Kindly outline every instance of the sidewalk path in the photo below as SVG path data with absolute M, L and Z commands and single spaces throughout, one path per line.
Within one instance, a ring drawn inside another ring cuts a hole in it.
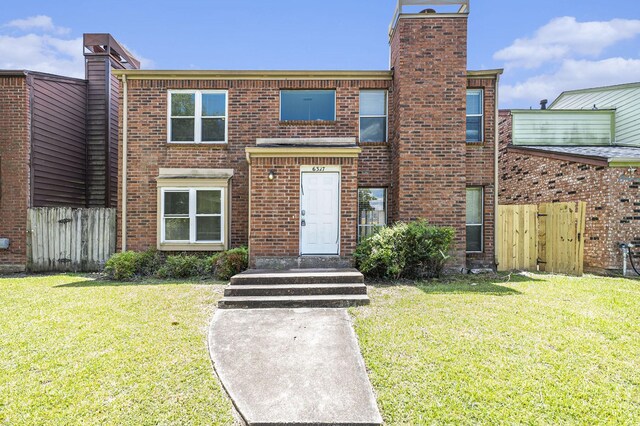
M 367 424 L 378 425 L 382 422 L 349 316 L 345 309 L 232 309 L 216 311 L 209 333 L 209 348 L 216 372 L 241 415 L 250 424 Z

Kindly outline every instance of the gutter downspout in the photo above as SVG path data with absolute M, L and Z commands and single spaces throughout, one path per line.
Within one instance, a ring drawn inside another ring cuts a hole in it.
M 121 251 L 125 252 L 127 248 L 127 225 L 126 227 L 127 219 L 127 179 L 128 129 L 128 97 L 127 76 L 122 74 L 123 92 L 123 148 L 122 157 L 123 161 L 122 168 L 122 203 L 121 234 L 122 240 Z
M 493 231 L 494 237 L 494 263 L 497 271 L 498 259 L 498 234 L 497 230 L 498 226 L 498 210 L 499 188 L 499 174 L 498 170 L 499 160 L 499 149 L 500 145 L 499 136 L 499 86 L 500 74 L 496 74 L 495 93 L 495 138 L 494 145 L 495 143 L 494 154 L 494 227 Z
M 252 249 L 251 239 L 252 235 L 251 220 L 251 213 L 252 215 L 251 207 L 252 193 L 251 189 L 252 181 L 252 168 L 250 154 L 246 151 L 246 160 L 248 164 L 249 173 L 248 174 L 248 184 L 249 192 L 248 190 L 249 195 L 248 200 L 248 222 L 247 224 L 248 228 L 247 230 L 248 254 L 250 264 L 252 259 L 251 255 Z

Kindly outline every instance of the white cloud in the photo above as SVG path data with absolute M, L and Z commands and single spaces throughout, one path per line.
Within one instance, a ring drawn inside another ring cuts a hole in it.
M 84 67 L 83 42 L 82 37 L 73 38 L 68 36 L 69 29 L 56 26 L 51 18 L 43 15 L 21 19 L 17 19 L 0 26 L 0 69 L 24 69 L 81 78 L 85 75 Z M 141 61 L 141 68 L 153 68 L 154 61 L 132 52 L 133 56 Z M 17 30 L 26 34 L 15 34 Z
M 22 19 L 16 19 L 5 24 L 6 27 L 15 28 L 23 31 L 32 30 L 41 30 L 45 32 L 59 34 L 59 35 L 66 34 L 70 32 L 69 28 L 55 26 L 51 17 L 44 15 L 38 15 Z
M 74 77 L 84 78 L 84 71 L 83 43 L 82 38 L 66 39 L 57 38 L 47 35 L 28 34 L 23 36 L 10 36 L 0 35 L 0 69 L 25 69 Z
M 538 29 L 532 38 L 518 38 L 509 46 L 495 53 L 493 57 L 497 60 L 504 61 L 507 68 L 521 67 L 526 68 L 536 68 L 550 61 L 557 61 L 565 58 L 596 57 L 602 53 L 605 49 L 623 40 L 631 39 L 640 34 L 640 20 L 614 19 L 606 21 L 578 22 L 575 17 L 561 17 L 553 19 L 547 24 Z
M 518 83 L 510 85 L 500 85 L 500 103 L 515 104 L 537 107 L 539 99 L 547 98 L 551 101 L 557 97 L 562 91 L 627 83 L 640 81 L 640 59 L 631 59 L 616 57 L 596 61 L 586 60 L 575 60 L 571 59 L 565 60 L 557 70 L 551 73 L 539 75 Z

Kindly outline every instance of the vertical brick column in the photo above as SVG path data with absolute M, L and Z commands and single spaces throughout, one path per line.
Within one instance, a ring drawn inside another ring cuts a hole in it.
M 392 161 L 392 192 L 393 217 L 397 220 L 412 220 L 418 218 L 427 218 L 433 224 L 453 226 L 456 231 L 455 244 L 451 266 L 457 267 L 465 265 L 466 169 L 465 165 L 466 113 L 466 87 L 467 15 L 427 15 L 419 14 L 400 17 L 390 41 L 391 49 L 391 64 L 394 70 L 393 93 L 390 109 L 396 112 L 391 121 Z
M 0 219 L 0 237 L 10 239 L 10 246 L 8 250 L 0 249 L 0 272 L 24 270 L 27 259 L 26 249 L 27 227 L 27 211 L 30 201 L 30 131 L 29 94 L 26 76 L 10 76 L 0 78 Z

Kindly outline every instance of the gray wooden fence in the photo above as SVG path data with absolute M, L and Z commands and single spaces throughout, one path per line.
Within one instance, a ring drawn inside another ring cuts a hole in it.
M 85 208 L 80 209 L 60 207 L 48 207 L 44 208 L 31 208 L 28 212 L 28 235 L 27 239 L 28 269 L 34 272 L 57 271 L 98 271 L 102 269 L 107 259 L 115 252 L 116 238 L 116 210 L 109 208 Z

